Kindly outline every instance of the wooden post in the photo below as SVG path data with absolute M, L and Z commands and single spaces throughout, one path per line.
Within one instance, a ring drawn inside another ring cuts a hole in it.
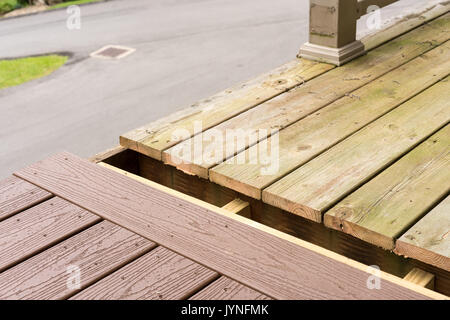
M 301 47 L 299 55 L 304 58 L 308 59 L 321 61 L 337 65 L 341 65 L 365 53 L 364 46 L 361 42 L 356 40 L 356 23 L 360 16 L 366 14 L 367 8 L 371 5 L 376 5 L 382 7 L 398 0 L 310 0 L 310 15 L 309 42 L 305 44 Z
M 309 59 L 322 61 L 337 65 L 341 65 L 365 53 L 363 44 L 359 41 L 356 41 L 356 23 L 358 16 L 358 0 L 310 0 L 310 17 L 309 42 L 303 45 L 300 51 L 300 56 Z

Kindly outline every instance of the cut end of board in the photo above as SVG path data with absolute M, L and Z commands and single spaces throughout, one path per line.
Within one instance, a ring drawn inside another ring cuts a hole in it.
M 248 184 L 246 184 L 241 181 L 236 180 L 228 176 L 223 175 L 213 170 L 209 170 L 209 180 L 214 183 L 226 187 L 257 200 L 261 200 L 262 194 L 261 189 L 252 186 Z
M 136 140 L 132 137 L 128 137 L 127 135 L 123 135 L 119 137 L 120 144 L 121 146 L 128 149 L 135 151 L 148 156 L 154 159 L 161 161 L 162 159 L 161 151 L 157 149 L 150 147 L 143 143 Z
M 322 224 L 322 213 L 321 211 L 292 201 L 286 198 L 283 198 L 273 194 L 265 190 L 263 190 L 262 194 L 262 198 L 263 202 L 291 213 Z
M 382 248 L 386 250 L 393 250 L 395 246 L 395 240 L 382 234 L 373 231 L 362 227 L 355 223 L 349 221 L 342 217 L 337 216 L 337 212 L 329 212 L 324 215 L 323 221 L 326 227 L 340 231 L 367 242 Z
M 440 255 L 424 249 L 399 239 L 396 242 L 394 251 L 396 254 L 405 256 L 407 258 L 411 258 L 419 260 L 428 264 L 433 265 L 446 271 L 450 272 L 450 258 L 446 256 Z
M 169 152 L 163 152 L 162 155 L 162 160 L 165 165 L 169 165 L 174 167 L 179 170 L 188 175 L 195 175 L 201 178 L 205 179 L 209 179 L 209 171 L 207 167 L 203 167 L 202 165 L 198 165 L 181 158 L 175 157 Z

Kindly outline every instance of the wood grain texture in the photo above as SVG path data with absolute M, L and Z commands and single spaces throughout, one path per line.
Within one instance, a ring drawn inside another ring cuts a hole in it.
M 214 166 L 242 151 L 249 146 L 265 139 L 268 135 L 260 134 L 259 130 L 265 130 L 269 134 L 274 130 L 281 130 L 346 95 L 357 98 L 352 92 L 400 66 L 421 54 L 446 41 L 450 38 L 450 18 L 439 18 L 446 23 L 434 22 L 442 25 L 438 28 L 425 27 L 414 30 L 392 41 L 341 67 L 334 69 L 291 90 L 215 126 L 209 130 L 203 129 L 203 133 L 163 151 L 162 160 L 167 164 L 172 165 L 189 174 L 194 174 L 204 178 L 209 178 L 209 169 Z M 230 141 L 233 134 L 240 136 L 234 144 Z
M 229 278 L 222 276 L 217 280 L 212 283 L 205 288 L 194 295 L 189 300 L 270 300 L 270 298 L 263 294 L 247 287 Z
M 273 173 L 269 171 L 270 167 L 268 163 L 260 158 L 260 149 L 265 150 L 272 146 L 272 138 L 268 139 L 267 144 L 257 144 L 247 149 L 242 153 L 209 170 L 209 175 L 211 181 L 257 199 L 261 199 L 262 190 L 279 179 L 368 124 L 396 107 L 448 75 L 450 68 L 450 44 L 446 43 L 426 53 L 346 96 L 325 107 L 319 111 L 303 119 L 280 131 L 278 135 L 278 156 L 273 164 L 274 168 Z M 239 156 L 248 159 L 243 165 L 238 162 Z
M 365 50 L 370 50 L 392 39 L 432 20 L 450 11 L 450 3 L 447 2 L 425 8 L 425 10 L 419 14 L 409 15 L 401 20 L 399 21 L 392 21 L 394 23 L 383 26 L 382 30 L 378 30 L 371 34 L 364 36 L 359 40 L 364 44 Z
M 185 299 L 218 277 L 218 274 L 196 263 L 162 247 L 158 247 L 148 253 L 79 293 L 71 298 L 77 300 L 176 300 Z
M 204 129 L 214 126 L 230 118 L 315 77 L 333 68 L 335 66 L 303 59 L 296 59 L 278 68 L 249 81 L 223 91 L 211 97 L 154 122 L 126 133 L 120 137 L 120 145 L 142 153 L 161 161 L 161 152 L 179 142 L 172 137 L 174 129 L 186 129 L 190 138 L 195 132 L 194 123 L 201 120 Z
M 52 195 L 46 191 L 14 176 L 12 176 L 0 181 L 0 221 L 9 217 L 38 203 L 50 198 Z
M 35 164 L 15 174 L 20 177 L 40 186 L 69 201 L 158 243 L 165 247 L 232 279 L 274 298 L 283 299 L 423 299 L 428 297 L 445 298 L 442 296 L 385 273 L 381 273 L 382 283 L 382 290 L 371 290 L 367 288 L 366 283 L 369 273 L 366 266 L 321 248 L 203 202 L 139 177 L 132 179 L 112 170 L 107 169 L 67 153 L 62 153 Z
M 242 216 L 247 218 L 251 218 L 251 212 L 249 203 L 240 199 L 237 198 L 230 202 L 224 206 L 222 208 L 232 213 L 241 215 Z
M 267 203 L 318 222 L 322 222 L 322 214 L 347 195 L 366 182 L 419 143 L 447 124 L 450 119 L 449 97 L 450 89 L 450 82 L 448 77 L 359 131 L 270 186 L 263 190 L 263 201 Z
M 152 242 L 107 221 L 104 221 L 37 255 L 5 271 L 0 274 L 0 299 L 64 299 L 69 297 L 80 290 L 67 285 L 70 280 L 71 274 L 67 269 L 73 266 L 80 268 L 80 289 L 84 288 L 145 253 L 155 246 Z
M 446 196 L 450 190 L 450 130 L 450 125 L 446 126 L 363 186 L 340 202 L 325 214 L 324 223 L 328 227 L 343 231 L 363 240 L 389 250 L 393 250 L 397 239 L 408 229 Z
M 9 267 L 23 260 L 60 241 L 101 220 L 98 216 L 92 214 L 62 199 L 55 197 L 20 213 L 4 221 L 0 222 L 0 272 Z
M 443 201 L 427 214 L 401 237 L 396 243 L 395 252 L 441 268 L 450 272 L 450 195 Z
M 429 273 L 418 268 L 413 268 L 404 278 L 404 280 L 409 281 L 416 284 L 421 286 L 432 290 L 434 289 L 435 277 L 433 274 Z

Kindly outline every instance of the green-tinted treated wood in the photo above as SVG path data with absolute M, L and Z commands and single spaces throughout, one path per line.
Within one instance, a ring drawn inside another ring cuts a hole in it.
M 263 136 L 258 137 L 258 130 L 263 129 L 270 131 L 276 129 L 280 130 L 331 103 L 379 77 L 446 41 L 450 38 L 450 16 L 430 22 L 441 26 L 438 28 L 425 25 L 398 38 L 341 67 L 332 70 L 308 82 L 220 124 L 204 132 L 203 137 L 197 136 L 187 140 L 163 152 L 162 158 L 164 162 L 174 166 L 190 174 L 194 174 L 204 178 L 208 178 L 208 170 L 215 165 L 241 151 L 265 137 Z M 231 130 L 236 133 L 244 131 L 242 145 L 235 147 L 228 143 L 226 137 Z M 211 157 L 211 149 L 221 153 L 216 157 Z M 216 139 L 208 139 L 209 135 L 214 137 L 219 135 L 223 140 Z M 444 25 L 439 21 L 445 21 Z
M 263 190 L 262 201 L 280 208 L 318 222 L 322 222 L 322 213 L 385 168 L 399 157 L 442 127 L 450 120 L 450 82 L 448 77 L 364 128 L 319 156 L 302 166 L 272 185 Z
M 153 250 L 74 296 L 73 299 L 78 300 L 174 300 L 185 299 L 199 290 L 213 280 L 218 277 L 218 274 L 190 260 L 162 247 L 158 247 Z
M 289 63 L 249 81 L 223 91 L 207 99 L 201 101 L 191 106 L 144 126 L 131 131 L 121 136 L 120 141 L 121 145 L 161 161 L 161 152 L 179 142 L 171 137 L 175 129 L 186 129 L 191 137 L 194 133 L 194 125 L 196 121 L 201 121 L 204 129 L 214 126 L 232 117 L 315 77 L 333 68 L 335 66 L 303 59 L 295 59 Z
M 395 240 L 427 212 L 447 194 L 450 189 L 450 131 L 450 125 L 448 125 L 429 138 L 380 174 L 340 202 L 325 214 L 324 221 L 326 226 L 348 233 L 356 237 L 389 250 L 394 249 Z
M 401 237 L 396 243 L 396 247 L 395 252 L 441 268 L 450 272 L 450 195 L 427 214 Z
M 280 131 L 278 138 L 278 156 L 273 164 L 273 168 L 277 168 L 273 174 L 264 173 L 270 166 L 259 159 L 260 149 L 267 149 L 266 145 L 259 143 L 245 150 L 246 163 L 239 165 L 237 161 L 241 154 L 231 158 L 229 163 L 225 162 L 213 168 L 209 172 L 211 181 L 260 200 L 262 190 L 282 177 L 366 125 L 448 75 L 450 68 L 450 44 L 446 43 L 434 49 L 355 91 L 351 95 L 344 97 L 315 113 Z M 268 143 L 272 146 L 272 139 L 268 138 Z
M 427 8 L 422 12 L 420 14 L 410 15 L 406 17 L 399 21 L 395 21 L 391 24 L 386 26 L 381 30 L 377 30 L 372 33 L 367 35 L 359 40 L 364 44 L 365 50 L 370 50 L 408 31 L 421 25 L 428 21 L 447 13 L 450 9 L 450 3 L 444 3 L 446 4 L 435 5 Z

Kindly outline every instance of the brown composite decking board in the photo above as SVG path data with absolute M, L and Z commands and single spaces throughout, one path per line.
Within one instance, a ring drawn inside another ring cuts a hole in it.
M 57 244 L 67 239 L 63 246 L 68 247 L 72 242 L 79 253 L 78 257 L 82 257 L 87 251 L 94 252 L 90 257 L 95 260 L 98 246 L 98 242 L 94 241 L 90 245 L 84 240 L 89 232 L 77 234 L 101 221 L 100 217 L 58 197 L 54 197 L 28 208 L 0 222 L 0 273 L 24 261 L 16 270 L 27 268 L 31 270 L 41 270 L 36 275 L 42 275 L 41 259 L 34 256 L 47 257 L 56 265 L 60 264 L 55 270 L 51 268 L 44 269 L 48 274 L 39 278 L 38 284 L 26 278 L 24 282 L 13 273 L 6 273 L 6 278 L 13 281 L 6 281 L 2 291 L 5 299 L 35 299 L 57 299 L 69 296 L 73 293 L 61 292 L 66 278 L 61 271 L 68 260 L 65 254 L 52 257 L 53 252 L 59 252 Z M 204 287 L 218 278 L 218 274 L 202 266 L 164 248 L 159 247 L 140 257 L 95 283 L 70 299 L 184 299 L 195 294 Z M 232 289 L 228 294 L 240 294 L 254 291 L 232 281 L 225 290 Z M 16 177 L 4 181 L 5 190 L 8 182 L 13 186 L 18 183 L 37 189 L 34 185 Z M 107 221 L 100 224 L 100 231 L 107 224 L 107 230 L 114 230 Z M 252 299 L 252 295 L 248 294 L 246 299 Z M 37 292 L 32 294 L 33 286 Z M 40 287 L 43 282 L 46 287 Z M 93 264 L 98 266 L 98 261 Z M 47 288 L 51 291 L 47 294 Z
M 46 191 L 17 177 L 12 176 L 0 181 L 0 221 L 1 221 L 13 215 L 38 203 L 50 198 L 52 195 Z
M 149 251 L 156 246 L 154 243 L 107 221 L 103 221 L 76 235 L 5 271 L 0 274 L 0 300 L 11 299 L 66 299 L 80 290 L 76 288 L 67 286 L 71 274 L 68 267 L 75 266 L 80 269 L 80 284 L 82 289 Z
M 450 272 L 450 194 L 412 227 L 399 239 L 396 242 L 396 246 L 395 251 L 399 254 L 414 258 L 443 269 Z
M 85 289 L 70 299 L 80 300 L 82 299 L 89 300 L 93 299 L 98 300 L 178 300 L 187 298 L 217 278 L 218 274 L 163 247 L 157 247 L 157 248 L 132 262 L 110 275 L 91 286 Z
M 10 218 L 0 222 L 0 272 L 13 265 L 88 227 L 101 220 L 101 218 L 86 211 L 60 198 L 55 197 L 17 214 Z
M 91 163 L 68 153 L 60 153 L 14 174 L 41 187 L 73 203 L 158 243 L 163 246 L 267 295 L 279 299 L 425 299 L 436 295 L 416 286 L 407 285 L 395 277 L 382 273 L 383 283 L 381 290 L 369 290 L 365 284 L 370 273 L 365 266 L 313 245 L 256 223 L 251 226 L 247 225 L 248 220 L 197 200 L 188 198 L 182 194 L 150 182 L 145 184 L 120 174 Z
M 191 297 L 190 300 L 270 300 L 272 299 L 263 294 L 245 286 L 229 278 L 223 276 L 218 279 Z

